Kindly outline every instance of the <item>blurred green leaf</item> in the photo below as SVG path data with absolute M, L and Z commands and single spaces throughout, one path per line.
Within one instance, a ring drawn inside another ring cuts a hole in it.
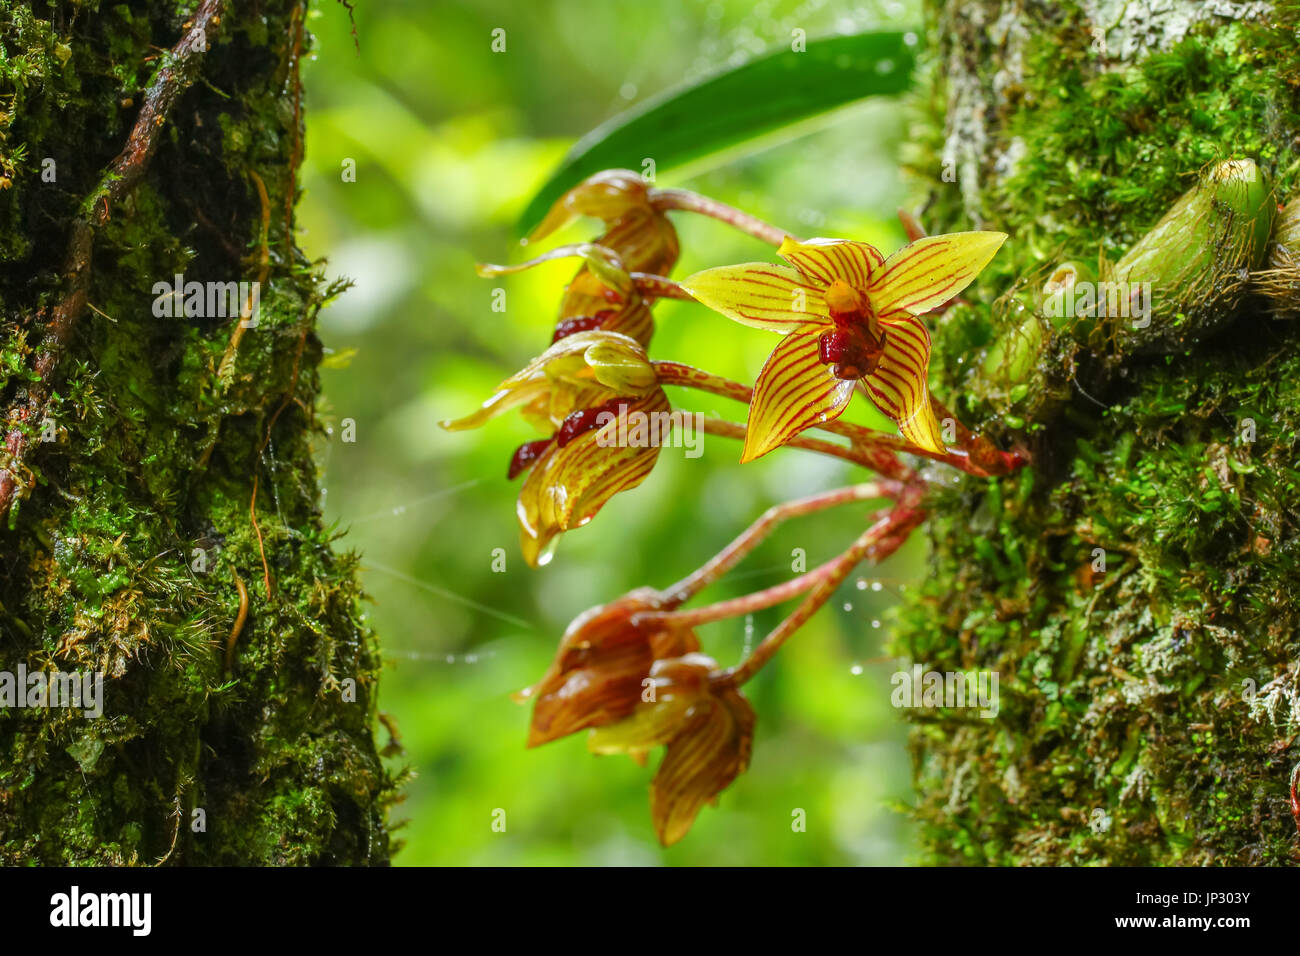
M 646 157 L 654 159 L 656 171 L 682 165 L 869 96 L 897 94 L 908 89 L 915 61 L 919 31 L 878 31 L 806 41 L 806 51 L 781 50 L 661 94 L 599 126 L 577 143 L 560 167 L 530 202 L 518 225 L 522 234 L 531 230 L 560 195 L 587 176 L 608 168 L 640 169 Z

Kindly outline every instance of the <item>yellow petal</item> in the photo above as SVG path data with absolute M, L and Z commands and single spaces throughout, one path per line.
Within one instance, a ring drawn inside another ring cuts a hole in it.
M 575 333 L 560 339 L 516 374 L 502 382 L 497 388 L 504 390 L 515 388 L 542 375 L 554 380 L 576 385 L 590 384 L 594 381 L 624 393 L 644 391 L 656 385 L 657 377 L 643 346 L 634 339 L 622 334 L 601 329 Z
M 550 387 L 543 379 L 531 382 L 520 382 L 508 387 L 502 387 L 476 411 L 459 419 L 440 421 L 440 427 L 450 431 L 464 430 L 478 427 L 509 410 L 522 404 L 526 404 L 546 394 Z
M 563 449 L 554 444 L 533 464 L 521 489 L 516 509 L 521 529 L 521 547 L 528 564 L 536 566 L 553 539 L 561 533 L 585 525 L 616 493 L 636 487 L 649 475 L 661 450 L 658 444 L 642 443 L 635 429 L 638 420 L 650 423 L 647 436 L 671 409 L 663 390 L 658 389 L 646 396 L 626 403 L 623 423 L 628 432 L 620 437 L 618 417 L 573 439 Z
M 881 318 L 881 326 L 885 334 L 883 354 L 878 368 L 863 380 L 877 407 L 897 424 L 902 435 L 909 441 L 932 452 L 944 452 L 944 446 L 930 402 L 927 378 L 930 349 L 929 333 L 920 320 L 904 313 Z
M 759 262 L 704 270 L 689 277 L 679 284 L 701 303 L 735 321 L 754 327 L 783 332 L 820 320 L 829 323 L 829 313 L 820 288 L 808 283 L 795 269 Z
M 963 232 L 923 238 L 904 247 L 891 255 L 868 289 L 868 294 L 878 315 L 901 309 L 919 315 L 942 304 L 960 293 L 987 265 L 1007 237 L 1003 232 Z
M 593 340 L 583 353 L 585 362 L 592 370 L 597 381 L 621 395 L 638 394 L 656 386 L 658 382 L 657 374 L 640 344 L 630 337 L 616 333 L 605 332 L 605 334 L 592 333 Z
M 838 279 L 857 289 L 865 291 L 884 261 L 878 250 L 866 243 L 848 240 L 816 238 L 801 242 L 787 236 L 777 253 L 791 263 L 809 282 L 824 287 Z
M 648 347 L 654 331 L 653 319 L 649 306 L 638 292 L 627 297 L 621 302 L 611 301 L 606 284 L 584 268 L 577 273 L 566 288 L 562 299 L 556 331 L 559 339 L 574 332 L 565 330 L 575 321 L 581 322 L 590 330 L 592 317 L 599 317 L 599 329 L 624 334 Z
M 588 748 L 592 753 L 604 755 L 623 753 L 636 754 L 667 743 L 679 730 L 681 724 L 693 702 L 692 696 L 664 697 L 653 702 L 641 701 L 630 716 L 619 722 L 593 729 L 588 739 Z
M 481 277 L 489 278 L 521 272 L 532 268 L 539 264 L 564 258 L 575 257 L 582 259 L 588 269 L 603 285 L 625 296 L 633 293 L 633 283 L 618 253 L 612 249 L 596 243 L 583 243 L 558 247 L 523 263 L 511 266 L 479 263 L 476 267 L 477 274 Z
M 583 181 L 560 197 L 529 236 L 530 243 L 544 238 L 561 228 L 578 215 L 592 216 L 608 222 L 641 207 L 648 207 L 647 189 L 643 178 L 633 170 L 609 169 L 600 172 Z
M 783 444 L 810 426 L 835 419 L 845 410 L 851 398 L 855 382 L 838 380 L 819 360 L 819 337 L 827 329 L 823 326 L 806 326 L 783 337 L 768 359 L 756 380 L 749 414 L 742 463 L 758 458 Z
M 667 276 L 675 264 L 679 255 L 679 244 L 675 228 L 665 215 L 650 206 L 630 210 L 616 221 L 608 221 L 610 229 L 596 241 L 619 252 L 627 271 Z

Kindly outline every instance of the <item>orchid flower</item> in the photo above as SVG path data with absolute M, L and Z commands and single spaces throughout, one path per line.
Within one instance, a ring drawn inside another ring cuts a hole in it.
M 837 419 L 847 407 L 857 382 L 861 381 L 879 409 L 896 423 L 903 437 L 920 447 L 940 454 L 945 448 L 931 403 L 927 382 L 930 351 L 929 332 L 919 317 L 960 293 L 988 263 L 1007 236 L 1001 232 L 969 232 L 921 238 L 886 258 L 869 243 L 835 239 L 785 240 L 777 252 L 794 267 L 756 263 L 708 269 L 688 277 L 680 285 L 701 303 L 742 324 L 784 333 L 756 380 L 742 462 L 753 460 L 782 445 L 808 427 Z
M 641 344 L 617 332 L 597 330 L 572 333 L 554 344 L 522 370 L 499 384 L 496 392 L 477 411 L 465 417 L 439 423 L 448 431 L 475 428 L 515 407 L 548 437 L 519 446 L 511 460 L 508 479 L 528 471 L 517 505 L 523 555 L 531 566 L 546 564 L 558 534 L 587 524 L 614 494 L 638 486 L 652 470 L 659 453 L 659 444 L 620 445 L 616 438 L 620 418 L 667 415 L 671 407 Z
M 715 661 L 699 652 L 655 661 L 646 694 L 627 719 L 593 730 L 588 741 L 589 750 L 597 754 L 628 753 L 640 762 L 649 748 L 666 745 L 665 754 L 652 782 L 650 799 L 652 820 L 661 843 L 668 847 L 686 835 L 704 803 L 711 803 L 749 766 L 756 718 L 752 707 L 738 689 L 717 680 L 721 673 Z
M 608 230 L 591 245 L 605 249 L 617 259 L 620 270 L 667 276 L 679 257 L 677 232 L 665 213 L 650 203 L 650 192 L 641 176 L 629 170 L 606 170 L 587 179 L 561 197 L 527 239 L 528 244 L 544 239 L 581 214 L 603 220 Z M 599 327 L 621 331 L 648 346 L 654 325 L 647 304 L 638 300 L 621 311 L 610 308 L 609 284 L 597 265 L 588 260 L 566 289 L 561 302 L 555 338 L 575 331 Z
M 655 330 L 650 309 L 651 297 L 642 294 L 620 255 L 612 249 L 598 243 L 582 243 L 558 247 L 518 265 L 478 264 L 477 271 L 481 277 L 494 277 L 522 272 L 545 262 L 572 257 L 582 258 L 584 265 L 567 289 L 552 341 L 557 342 L 568 335 L 598 329 L 620 333 L 634 339 L 646 348 Z
M 562 638 L 553 663 L 539 682 L 515 695 L 519 701 L 534 700 L 534 706 L 527 746 L 537 746 L 582 730 L 617 722 L 629 716 L 639 704 L 652 668 L 657 660 L 678 657 L 699 650 L 699 642 L 690 628 L 642 627 L 632 623 L 635 615 L 660 608 L 658 593 L 645 587 L 582 613 L 570 624 Z
M 829 239 L 795 240 L 785 232 L 726 204 L 684 190 L 651 188 L 634 172 L 613 169 L 586 179 L 559 199 L 527 242 L 549 236 L 580 214 L 601 219 L 607 230 L 593 242 L 562 246 L 516 266 L 479 265 L 480 276 L 500 276 L 569 256 L 584 263 L 564 293 L 550 348 L 503 383 L 478 411 L 442 426 L 453 430 L 475 427 L 516 408 L 546 436 L 518 447 L 509 464 L 508 478 L 527 472 L 517 503 L 523 555 L 534 566 L 547 563 L 559 534 L 587 523 L 614 494 L 643 482 L 657 460 L 660 442 L 635 440 L 622 427 L 630 415 L 668 416 L 667 384 L 749 402 L 749 425 L 709 419 L 705 432 L 745 439 L 742 461 L 750 461 L 785 443 L 862 464 L 882 479 L 776 505 L 694 572 L 664 591 L 640 588 L 582 614 L 566 629 L 552 664 L 538 683 L 515 696 L 533 703 L 528 747 L 587 730 L 589 749 L 598 754 L 626 753 L 643 766 L 651 748 L 666 748 L 649 794 L 654 828 L 665 847 L 685 837 L 704 804 L 713 802 L 749 766 L 756 714 L 740 690 L 864 560 L 880 561 L 896 550 L 925 518 L 925 480 L 895 452 L 927 453 L 976 475 L 1002 474 L 1025 463 L 957 425 L 953 453 L 945 449 L 936 416 L 948 414 L 927 389 L 931 339 L 921 317 L 954 299 L 992 259 L 1006 235 L 980 231 L 925 238 L 916 222 L 904 222 L 913 241 L 887 259 L 867 243 Z M 681 606 L 734 567 L 782 520 L 880 496 L 894 500 L 842 553 L 811 571 L 756 592 L 685 610 Z M 696 300 L 741 323 L 784 333 L 752 389 L 678 362 L 649 360 L 653 303 L 665 297 Z M 677 284 L 668 277 L 679 256 L 677 233 L 665 213 L 673 210 L 709 216 L 772 245 L 790 265 L 754 263 L 704 270 Z M 738 665 L 725 669 L 701 653 L 695 626 L 749 614 L 799 597 L 801 601 Z M 898 427 L 908 444 L 850 423 L 835 423 L 859 386 Z M 852 448 L 799 435 L 805 428 L 826 425 L 851 439 Z
M 723 682 L 717 663 L 699 652 L 699 642 L 692 628 L 654 623 L 653 612 L 665 606 L 664 595 L 644 587 L 580 615 L 566 630 L 553 663 L 540 682 L 515 696 L 519 701 L 535 700 L 527 745 L 531 748 L 589 728 L 588 749 L 597 754 L 626 753 L 644 767 L 649 749 L 666 745 L 666 752 L 651 785 L 651 814 L 660 842 L 669 846 L 686 835 L 701 807 L 716 798 L 749 764 L 755 720 L 753 710 L 738 689 Z

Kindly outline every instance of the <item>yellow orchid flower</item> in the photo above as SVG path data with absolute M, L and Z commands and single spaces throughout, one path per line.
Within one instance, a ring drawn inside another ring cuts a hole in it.
M 593 175 L 564 194 L 527 238 L 529 244 L 545 238 L 579 216 L 598 218 L 606 225 L 608 231 L 594 242 L 617 252 L 630 270 L 667 276 L 679 256 L 679 246 L 676 230 L 663 211 L 652 203 L 650 190 L 641 176 L 632 170 L 612 169 Z
M 591 176 L 561 196 L 526 241 L 530 244 L 545 238 L 579 216 L 599 218 L 607 229 L 592 245 L 611 251 L 621 270 L 667 276 L 680 255 L 677 232 L 664 212 L 651 204 L 650 191 L 642 177 L 633 171 L 613 169 Z M 566 288 L 560 307 L 556 333 L 557 339 L 573 331 L 598 327 L 620 331 L 648 346 L 654 328 L 648 304 L 636 299 L 611 306 L 608 277 L 590 258 Z
M 958 295 L 990 261 L 1007 236 L 996 232 L 965 232 L 918 239 L 886 258 L 869 243 L 836 239 L 785 240 L 777 252 L 793 266 L 753 263 L 703 270 L 680 283 L 699 302 L 742 324 L 785 333 L 760 373 L 754 387 L 742 463 L 762 456 L 809 427 L 838 418 L 847 407 L 857 382 L 862 381 L 877 407 L 897 424 L 903 437 L 931 453 L 945 451 L 930 399 L 927 381 L 930 352 L 929 333 L 919 316 Z
M 649 305 L 654 300 L 641 294 L 621 256 L 615 250 L 597 243 L 582 243 L 558 247 L 518 265 L 478 264 L 476 272 L 482 277 L 494 277 L 522 272 L 546 262 L 573 257 L 583 259 L 584 265 L 567 288 L 559 319 L 553 334 L 553 343 L 578 332 L 600 329 L 625 335 L 647 347 L 655 329 Z
M 475 428 L 515 407 L 548 437 L 519 446 L 511 460 L 508 479 L 528 470 L 517 504 L 523 554 L 531 566 L 546 564 L 558 534 L 587 524 L 615 493 L 638 486 L 652 470 L 660 450 L 658 443 L 619 444 L 620 425 L 642 417 L 658 423 L 672 410 L 642 345 L 628 336 L 602 330 L 577 332 L 558 341 L 521 371 L 506 379 L 478 410 L 463 418 L 439 423 L 446 430 Z

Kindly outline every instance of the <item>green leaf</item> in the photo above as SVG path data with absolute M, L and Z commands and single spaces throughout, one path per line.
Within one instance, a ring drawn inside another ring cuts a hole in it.
M 686 164 L 869 96 L 903 93 L 910 85 L 920 31 L 881 31 L 808 40 L 805 52 L 781 50 L 661 94 L 603 124 L 579 141 L 559 168 L 531 201 L 518 224 L 525 235 L 539 222 L 556 199 L 581 180 L 604 169 L 625 168 L 640 171 L 645 158 L 654 159 L 656 172 Z

